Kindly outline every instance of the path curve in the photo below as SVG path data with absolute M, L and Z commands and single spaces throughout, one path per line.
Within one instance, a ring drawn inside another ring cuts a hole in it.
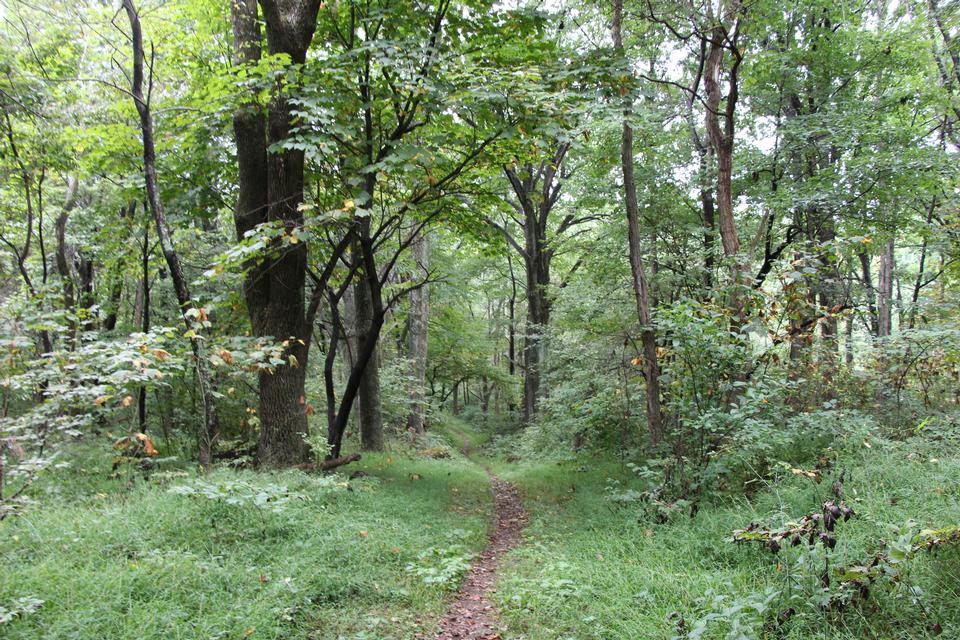
M 499 564 L 505 554 L 521 543 L 521 533 L 528 519 L 515 486 L 496 477 L 488 470 L 494 495 L 496 520 L 489 544 L 472 566 L 460 590 L 457 598 L 451 605 L 441 623 L 441 629 L 434 640 L 499 640 L 501 636 L 498 630 L 497 612 L 489 597 L 495 586 Z

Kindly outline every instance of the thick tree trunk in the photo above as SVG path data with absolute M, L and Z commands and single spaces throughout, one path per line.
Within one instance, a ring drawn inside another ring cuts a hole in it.
M 410 308 L 408 324 L 408 345 L 409 357 L 412 363 L 411 380 L 412 386 L 410 395 L 411 405 L 411 412 L 408 417 L 407 426 L 411 438 L 415 439 L 424 433 L 426 404 L 425 397 L 426 375 L 428 351 L 429 317 L 429 295 L 428 284 L 412 291 L 410 295 Z M 425 276 L 429 271 L 429 243 L 426 234 L 420 233 L 412 246 L 413 259 Z
M 655 332 L 652 321 L 649 292 L 645 274 L 642 251 L 640 244 L 639 214 L 634 173 L 633 146 L 633 132 L 628 121 L 631 111 L 628 107 L 624 114 L 622 133 L 621 159 L 624 183 L 628 233 L 629 252 L 633 285 L 638 316 L 641 327 L 641 338 L 644 354 L 644 373 L 646 380 L 647 417 L 651 443 L 656 445 L 663 436 L 663 418 L 660 400 L 659 369 Z M 622 53 L 622 0 L 614 0 L 614 16 L 612 24 L 612 37 L 615 50 Z
M 284 343 L 287 363 L 259 375 L 260 413 L 259 462 L 267 466 L 283 466 L 302 462 L 310 455 L 303 437 L 307 431 L 305 372 L 312 326 L 306 317 L 305 288 L 307 261 L 306 242 L 285 243 L 280 253 L 247 270 L 244 292 L 254 334 L 259 337 L 271 337 Z M 252 95 L 234 114 L 234 130 L 237 147 L 240 188 L 235 217 L 238 240 L 261 223 L 280 224 L 289 234 L 303 227 L 303 217 L 299 207 L 303 200 L 304 154 L 299 149 L 267 153 L 268 148 L 289 138 L 293 118 L 290 105 L 284 91 L 273 94 L 265 120 Z M 316 27 L 319 0 L 261 0 L 269 54 L 287 54 L 293 64 L 303 64 Z M 256 0 L 237 0 L 231 3 L 235 65 L 256 64 L 260 57 L 260 33 Z
M 837 313 L 835 309 L 841 305 L 840 286 L 840 274 L 837 262 L 832 252 L 832 246 L 836 238 L 836 228 L 832 213 L 817 211 L 817 239 L 820 247 L 826 248 L 818 254 L 820 276 L 817 285 L 817 295 L 820 309 L 818 315 L 822 317 L 820 328 L 823 347 L 820 351 L 823 377 L 825 382 L 830 382 L 838 370 L 840 353 L 839 348 L 839 333 Z M 823 390 L 828 397 L 833 397 L 832 384 L 826 384 Z
M 546 288 L 549 281 L 548 266 L 541 260 L 529 260 L 527 267 L 527 286 L 526 290 L 527 306 L 527 319 L 524 340 L 524 421 L 528 424 L 532 423 L 537 414 L 541 390 L 541 381 L 542 367 L 544 363 L 545 333 L 549 323 L 550 308 Z M 532 247 L 528 243 L 527 250 Z

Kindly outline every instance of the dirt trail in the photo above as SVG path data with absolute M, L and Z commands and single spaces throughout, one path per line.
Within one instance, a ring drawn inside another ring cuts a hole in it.
M 498 631 L 497 612 L 489 598 L 495 586 L 499 562 L 506 553 L 520 544 L 522 530 L 527 524 L 527 515 L 522 505 L 517 489 L 511 484 L 500 480 L 489 471 L 495 502 L 496 522 L 489 544 L 472 567 L 456 599 L 451 605 L 441 623 L 441 630 L 434 640 L 498 640 L 502 637 Z

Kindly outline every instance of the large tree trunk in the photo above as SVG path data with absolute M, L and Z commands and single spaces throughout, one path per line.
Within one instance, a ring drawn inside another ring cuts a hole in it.
M 621 154 L 628 228 L 629 253 L 634 292 L 641 329 L 641 338 L 644 354 L 644 373 L 646 380 L 646 392 L 648 425 L 651 442 L 655 445 L 662 438 L 663 420 L 660 400 L 659 369 L 655 332 L 652 322 L 649 293 L 644 268 L 643 258 L 640 242 L 639 216 L 634 171 L 633 148 L 633 132 L 628 122 L 631 111 L 628 106 L 624 113 Z M 612 30 L 614 49 L 622 54 L 623 50 L 621 25 L 623 0 L 614 0 Z
M 286 243 L 279 254 L 262 260 L 247 271 L 244 291 L 254 335 L 284 341 L 287 363 L 259 375 L 260 413 L 259 462 L 267 466 L 282 466 L 304 462 L 309 453 L 303 437 L 307 430 L 305 383 L 307 358 L 312 327 L 306 316 L 305 287 L 307 260 L 306 242 Z M 289 138 L 293 115 L 285 92 L 279 91 L 273 95 L 265 120 L 252 95 L 234 114 L 234 130 L 237 147 L 240 188 L 235 217 L 238 240 L 261 223 L 278 223 L 290 234 L 304 225 L 299 206 L 303 202 L 304 154 L 299 149 L 267 153 L 268 148 Z M 261 0 L 269 54 L 287 54 L 292 64 L 303 64 L 316 27 L 319 0 Z M 236 65 L 256 64 L 260 57 L 260 33 L 256 0 L 237 0 L 231 3 L 234 38 L 234 61 Z
M 410 293 L 410 308 L 408 324 L 408 349 L 412 367 L 411 377 L 412 386 L 410 395 L 411 403 L 411 412 L 408 418 L 407 425 L 410 436 L 415 439 L 425 432 L 425 412 L 426 408 L 425 395 L 429 324 L 429 295 L 428 284 L 414 290 Z M 420 233 L 412 246 L 413 259 L 426 276 L 429 271 L 429 243 L 425 233 Z
M 203 423 L 199 434 L 200 454 L 200 465 L 207 470 L 211 463 L 211 452 L 218 425 L 213 389 L 207 367 L 206 355 L 201 337 L 197 335 L 195 322 L 204 316 L 203 309 L 198 309 L 192 300 L 179 257 L 173 245 L 171 233 L 160 198 L 157 184 L 154 130 L 150 106 L 144 97 L 142 90 L 144 75 L 144 52 L 141 26 L 138 14 L 131 0 L 123 0 L 123 5 L 130 23 L 133 48 L 133 73 L 131 85 L 131 95 L 140 118 L 143 152 L 143 168 L 148 205 L 156 225 L 160 247 L 168 266 L 185 325 L 194 333 L 190 340 L 195 362 L 195 368 L 203 410 Z
M 825 382 L 830 382 L 838 370 L 840 353 L 837 308 L 841 305 L 840 274 L 837 261 L 832 252 L 832 246 L 836 238 L 836 224 L 830 211 L 817 211 L 817 239 L 820 247 L 827 248 L 818 255 L 820 275 L 817 285 L 817 292 L 819 307 L 821 337 L 824 343 L 820 354 L 822 358 L 822 372 Z M 827 397 L 833 397 L 832 385 L 826 384 L 823 390 Z
M 527 424 L 532 423 L 537 414 L 541 390 L 542 367 L 544 363 L 545 333 L 549 323 L 550 305 L 547 295 L 547 289 L 549 282 L 549 262 L 543 259 L 539 250 L 535 248 L 538 243 L 537 239 L 530 239 L 527 244 L 528 252 L 532 250 L 535 258 L 528 260 L 526 293 L 527 303 L 527 320 L 524 339 L 524 420 Z

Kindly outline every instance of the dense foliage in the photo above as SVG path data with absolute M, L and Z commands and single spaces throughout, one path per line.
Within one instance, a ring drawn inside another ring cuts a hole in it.
M 924 513 L 883 507 L 885 478 L 932 491 L 945 479 L 924 465 L 914 481 L 896 462 L 943 460 L 953 469 L 960 435 L 960 5 L 936 0 L 671 0 L 534 2 L 339 0 L 0 3 L 0 554 L 18 557 L 13 533 L 40 518 L 29 551 L 34 567 L 0 583 L 0 629 L 68 634 L 64 611 L 43 618 L 44 580 L 76 581 L 43 546 L 61 544 L 45 526 L 84 532 L 107 546 L 119 545 L 90 507 L 71 525 L 58 521 L 66 495 L 86 504 L 124 486 L 159 518 L 210 518 L 215 550 L 204 549 L 201 532 L 186 526 L 177 571 L 251 571 L 238 563 L 206 566 L 231 535 L 336 545 L 342 523 L 320 535 L 303 531 L 312 504 L 339 501 L 337 491 L 358 491 L 331 519 L 363 520 L 363 509 L 378 509 L 370 486 L 303 474 L 335 469 L 386 449 L 363 474 L 391 468 L 394 453 L 417 472 L 459 474 L 451 483 L 472 492 L 483 478 L 463 458 L 484 438 L 486 455 L 524 464 L 511 472 L 539 504 L 566 503 L 566 479 L 544 487 L 557 461 L 569 474 L 587 473 L 587 495 L 598 504 L 572 503 L 577 518 L 601 522 L 608 510 L 615 539 L 638 540 L 637 553 L 650 553 L 653 527 L 712 537 L 704 552 L 745 572 L 735 554 L 774 553 L 782 581 L 756 577 L 723 591 L 727 579 L 696 580 L 665 596 L 646 588 L 630 597 L 654 606 L 660 621 L 628 618 L 618 627 L 558 613 L 556 634 L 523 637 L 806 637 L 819 623 L 856 636 L 848 611 L 912 611 L 904 638 L 960 626 L 951 586 L 924 562 L 957 541 L 956 485 L 942 487 L 955 501 Z M 604 587 L 605 578 L 567 576 L 585 559 L 551 538 L 551 527 L 568 527 L 547 509 L 533 527 L 567 559 L 545 562 L 533 549 L 508 577 L 502 606 L 513 626 Z M 462 531 L 409 544 L 386 580 L 397 605 L 435 611 L 441 598 L 414 593 L 408 583 L 454 587 L 478 546 L 476 522 Z M 329 603 L 306 601 L 270 622 L 273 635 L 306 629 Z M 200 625 L 192 637 L 241 637 L 237 620 Z M 171 546 L 117 549 L 132 565 L 157 561 Z M 606 537 L 570 540 L 583 554 L 610 554 Z M 273 595 L 230 614 L 269 618 Z M 896 543 L 870 537 L 865 522 L 896 528 Z M 152 528 L 125 502 L 116 516 L 133 527 Z M 439 513 L 449 505 L 428 491 L 410 498 Z M 322 637 L 363 633 L 348 622 Z M 407 543 L 414 522 L 392 524 Z M 126 631 L 101 629 L 88 637 L 125 637 Z M 123 567 L 110 564 L 109 580 L 123 581 Z

